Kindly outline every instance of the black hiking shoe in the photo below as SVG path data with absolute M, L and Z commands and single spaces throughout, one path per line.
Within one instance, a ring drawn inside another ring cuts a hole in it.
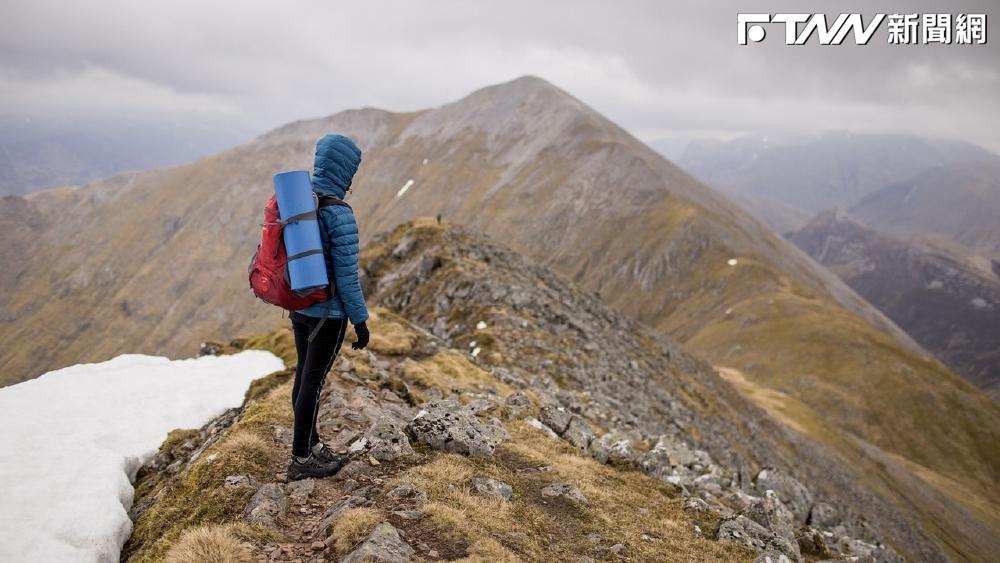
M 343 466 L 349 462 L 349 456 L 334 453 L 326 444 L 320 443 L 312 449 L 312 454 L 322 460 L 330 462 L 335 462 Z
M 303 461 L 294 456 L 287 469 L 287 477 L 289 481 L 298 480 L 308 478 L 322 478 L 331 476 L 337 473 L 345 465 L 338 460 L 329 460 L 316 455 L 311 455 Z

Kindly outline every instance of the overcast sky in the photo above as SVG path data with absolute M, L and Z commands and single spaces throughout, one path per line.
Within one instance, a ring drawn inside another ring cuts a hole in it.
M 0 25 L 0 115 L 98 116 L 123 114 L 177 121 L 221 118 L 262 131 L 289 121 L 364 106 L 410 110 L 445 104 L 483 86 L 528 74 L 541 76 L 572 93 L 645 140 L 667 137 L 836 129 L 911 131 L 927 135 L 964 138 L 1000 152 L 1000 35 L 996 2 L 882 2 L 877 11 L 867 2 L 743 2 L 736 4 L 721 2 L 633 2 L 315 1 L 77 1 L 5 0 Z M 784 46 L 783 29 L 772 23 L 765 42 L 740 47 L 736 40 L 736 13 L 798 11 L 885 13 L 988 13 L 988 45 L 887 45 L 885 23 L 868 46 Z

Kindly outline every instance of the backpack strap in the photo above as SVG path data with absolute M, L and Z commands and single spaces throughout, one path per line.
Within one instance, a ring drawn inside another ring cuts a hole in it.
M 329 196 L 325 195 L 318 198 L 317 210 L 326 207 L 335 205 L 351 208 L 349 204 L 343 200 L 334 196 Z M 329 302 L 323 316 L 309 335 L 307 341 L 312 342 L 328 318 L 329 311 L 332 306 Z M 332 288 L 332 283 L 325 288 L 328 303 L 333 296 Z
M 327 207 L 327 206 L 336 205 L 351 208 L 349 204 L 343 200 L 334 196 L 328 196 L 324 195 L 319 197 L 318 208 Z

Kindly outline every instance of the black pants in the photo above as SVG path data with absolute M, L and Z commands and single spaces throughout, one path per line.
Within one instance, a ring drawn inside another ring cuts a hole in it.
M 347 327 L 347 319 L 328 318 L 310 343 L 307 338 L 321 319 L 293 312 L 290 316 L 294 333 L 297 353 L 297 363 L 292 393 L 294 423 L 292 453 L 296 456 L 307 457 L 312 449 L 320 440 L 316 426 L 320 395 L 328 372 L 341 347 Z

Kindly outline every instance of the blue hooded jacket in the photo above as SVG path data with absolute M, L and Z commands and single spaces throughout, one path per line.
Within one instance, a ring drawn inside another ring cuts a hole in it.
M 359 278 L 359 232 L 352 208 L 339 205 L 329 205 L 320 209 L 318 216 L 328 270 L 335 293 L 331 300 L 314 304 L 297 312 L 311 317 L 348 318 L 353 325 L 368 320 L 368 313 Z M 362 152 L 349 137 L 329 133 L 317 142 L 312 179 L 313 191 L 321 196 L 332 196 L 343 199 L 361 162 Z

